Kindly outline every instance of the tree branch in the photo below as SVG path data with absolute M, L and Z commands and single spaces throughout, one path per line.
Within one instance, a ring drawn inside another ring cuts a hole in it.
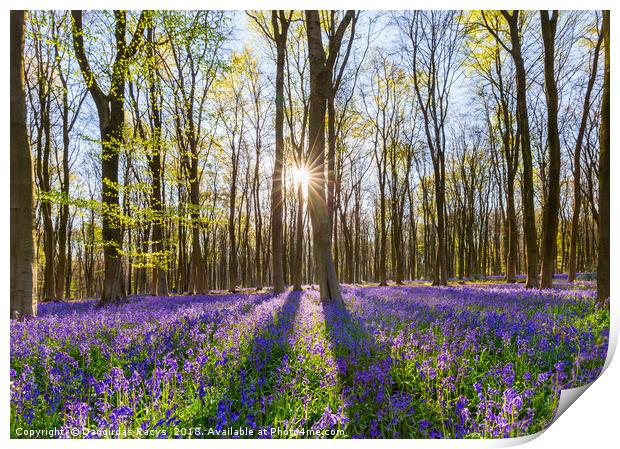
M 98 109 L 102 107 L 107 107 L 107 96 L 100 88 L 94 76 L 85 52 L 83 34 L 83 12 L 80 10 L 72 10 L 71 13 L 73 20 L 72 34 L 73 38 L 73 44 L 76 56 L 85 82 L 96 104 Z

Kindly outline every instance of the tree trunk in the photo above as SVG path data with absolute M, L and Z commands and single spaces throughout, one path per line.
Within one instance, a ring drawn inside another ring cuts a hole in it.
M 34 174 L 26 121 L 25 79 L 24 66 L 24 48 L 26 12 L 17 10 L 10 13 L 10 75 L 11 79 L 10 90 L 10 154 L 11 160 L 10 181 L 11 185 L 10 192 L 11 211 L 10 218 L 10 258 L 11 264 L 10 319 L 20 319 L 37 315 L 37 307 L 34 290 Z
M 551 288 L 556 265 L 558 218 L 560 203 L 560 144 L 558 126 L 558 95 L 555 77 L 554 60 L 555 56 L 555 38 L 558 13 L 556 9 L 550 19 L 547 10 L 541 10 L 540 14 L 544 48 L 544 63 L 545 85 L 547 104 L 547 132 L 549 152 L 549 161 L 547 195 L 543 212 L 542 266 L 541 271 L 541 288 Z
M 69 111 L 67 87 L 63 77 L 61 77 L 63 84 L 63 97 L 62 102 L 63 106 L 62 119 L 63 148 L 62 165 L 62 177 L 61 190 L 63 195 L 59 213 L 58 246 L 56 292 L 56 298 L 62 298 L 65 296 L 65 286 L 67 271 L 67 240 L 69 212 L 69 204 L 68 206 L 70 177 L 69 162 L 69 146 L 70 142 L 69 131 Z
M 516 282 L 516 270 L 518 250 L 517 218 L 514 197 L 514 177 L 510 180 L 510 173 L 507 178 L 509 178 L 507 188 L 507 228 L 508 232 L 507 245 L 508 243 L 506 262 L 506 282 L 511 283 Z
M 511 52 L 515 65 L 516 73 L 517 95 L 517 131 L 519 135 L 521 147 L 523 166 L 522 198 L 523 202 L 523 216 L 527 263 L 527 275 L 526 288 L 535 288 L 539 287 L 538 272 L 538 255 L 534 201 L 534 193 L 533 170 L 530 137 L 529 121 L 527 107 L 526 88 L 526 72 L 522 56 L 519 27 L 519 11 L 514 11 L 511 15 L 503 9 L 502 13 L 509 24 L 512 47 Z
M 274 292 L 279 293 L 284 291 L 283 243 L 283 203 L 282 180 L 282 168 L 284 152 L 284 72 L 286 53 L 286 43 L 288 28 L 288 23 L 282 10 L 278 19 L 278 11 L 272 11 L 272 22 L 276 46 L 276 72 L 275 95 L 276 108 L 275 115 L 275 153 L 274 170 L 272 178 L 271 207 L 271 221 L 272 271 Z
M 72 32 L 74 49 L 83 77 L 97 108 L 102 144 L 102 236 L 104 243 L 104 276 L 103 287 L 99 304 L 103 305 L 126 298 L 121 258 L 122 252 L 122 237 L 121 226 L 122 216 L 119 203 L 118 180 L 119 155 L 124 143 L 123 130 L 124 126 L 125 84 L 128 65 L 141 40 L 148 12 L 143 11 L 139 18 L 133 38 L 129 46 L 126 42 L 126 11 L 115 11 L 116 54 L 112 66 L 112 72 L 109 95 L 104 94 L 93 74 L 85 52 L 82 10 L 72 10 L 74 25 Z
M 603 20 L 605 55 L 605 67 L 601 113 L 600 136 L 599 177 L 599 252 L 597 268 L 597 297 L 601 303 L 610 297 L 610 11 L 603 11 Z
M 235 232 L 235 212 L 237 188 L 238 168 L 238 152 L 241 148 L 232 148 L 232 171 L 230 193 L 229 202 L 228 231 L 229 245 L 228 264 L 229 284 L 228 289 L 231 293 L 237 291 L 238 276 L 237 269 L 237 244 Z
M 71 287 L 73 275 L 73 262 L 71 240 L 72 233 L 73 227 L 73 221 L 74 217 L 73 216 L 68 224 L 67 237 L 67 253 L 66 260 L 65 281 L 64 283 L 65 287 L 64 298 L 71 299 Z M 80 295 L 79 294 L 79 289 L 78 292 L 76 296 Z
M 118 172 L 120 148 L 118 146 L 122 139 L 124 116 L 124 103 L 112 100 L 110 119 L 108 125 L 104 124 L 101 132 L 102 142 L 102 200 L 103 204 L 102 235 L 104 243 L 104 281 L 100 301 L 101 305 L 124 299 L 126 295 L 125 290 L 121 258 L 122 236 L 120 225 L 121 213 L 118 188 L 119 182 Z
M 293 290 L 302 290 L 302 272 L 303 250 L 303 193 L 302 189 L 298 187 L 297 200 L 296 220 L 295 229 L 295 238 L 294 255 L 295 255 L 291 269 Z
M 257 136 L 256 159 L 254 170 L 254 180 L 253 193 L 255 222 L 255 274 L 256 278 L 255 285 L 258 290 L 262 289 L 263 285 L 262 256 L 261 258 L 262 244 L 262 222 L 259 181 L 260 153 L 260 148 L 261 146 L 258 140 L 259 135 L 257 130 Z
M 386 267 L 387 251 L 386 252 L 387 244 L 386 205 L 385 190 L 385 180 L 383 180 L 380 185 L 380 238 L 380 244 L 378 248 L 378 255 L 379 259 L 378 263 L 379 285 L 382 286 L 387 286 L 387 271 Z M 380 176 L 384 178 L 384 174 L 380 173 Z
M 306 22 L 310 68 L 309 138 L 310 145 L 309 152 L 309 165 L 310 179 L 308 191 L 310 212 L 312 224 L 314 255 L 320 290 L 321 301 L 332 302 L 342 302 L 339 285 L 332 257 L 330 239 L 330 220 L 327 204 L 325 184 L 325 126 L 326 100 L 331 80 L 327 75 L 325 54 L 321 38 L 321 27 L 318 11 L 306 10 Z
M 445 166 L 443 154 L 443 150 L 438 149 L 437 159 L 440 159 L 435 165 L 434 175 L 435 193 L 435 198 L 437 218 L 437 241 L 434 278 L 433 285 L 447 285 L 447 256 L 445 218 Z
M 148 65 L 148 74 L 150 109 L 152 132 L 150 144 L 151 150 L 148 160 L 152 183 L 150 202 L 154 217 L 152 231 L 152 251 L 154 255 L 155 264 L 152 272 L 151 293 L 158 296 L 168 296 L 168 287 L 166 275 L 167 258 L 164 251 L 163 237 L 163 223 L 164 219 L 162 185 L 161 140 L 162 124 L 160 106 L 160 95 L 158 95 L 157 74 L 154 63 L 155 53 L 154 30 L 151 21 L 147 30 L 147 37 L 149 58 Z
M 41 130 L 39 134 L 38 145 L 37 177 L 39 181 L 39 190 L 41 195 L 40 204 L 43 226 L 43 245 L 45 261 L 44 263 L 42 301 L 50 301 L 56 298 L 56 272 L 54 263 L 55 249 L 55 232 L 52 217 L 52 208 L 50 171 L 51 135 L 50 106 L 51 100 L 48 83 L 44 78 L 51 75 L 40 70 L 39 75 L 39 104 L 41 119 Z
M 198 158 L 197 149 L 193 149 L 190 164 L 190 198 L 191 212 L 190 212 L 192 231 L 192 248 L 190 266 L 190 289 L 193 294 L 205 294 L 205 283 L 206 273 L 200 241 L 200 204 L 199 191 L 198 168 Z

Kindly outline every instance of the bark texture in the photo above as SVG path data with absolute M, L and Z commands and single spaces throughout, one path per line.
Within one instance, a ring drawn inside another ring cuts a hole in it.
M 24 11 L 11 11 L 10 16 L 10 143 L 11 170 L 10 175 L 10 265 L 10 318 L 21 319 L 36 315 L 37 307 L 34 290 L 34 173 L 27 128 L 26 113 L 24 59 L 25 20 L 28 13 Z

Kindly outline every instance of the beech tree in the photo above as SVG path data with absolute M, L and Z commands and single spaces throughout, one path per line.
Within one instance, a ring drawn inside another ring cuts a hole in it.
M 560 204 L 560 141 L 558 127 L 558 94 L 555 77 L 555 40 L 558 18 L 558 11 L 554 10 L 550 18 L 547 10 L 541 10 L 540 14 L 544 51 L 544 67 L 545 87 L 547 103 L 547 136 L 549 152 L 549 160 L 547 194 L 543 212 L 542 265 L 540 287 L 545 288 L 551 288 L 556 262 L 558 219 Z
M 520 22 L 520 11 L 516 10 L 511 12 L 502 9 L 501 14 L 507 24 L 509 29 L 508 33 L 510 42 L 510 47 L 488 22 L 487 13 L 483 12 L 482 17 L 488 31 L 494 36 L 497 41 L 512 57 L 516 71 L 517 133 L 519 137 L 523 168 L 522 179 L 523 223 L 526 244 L 527 264 L 527 275 L 526 288 L 535 288 L 539 286 L 538 265 L 538 248 L 536 228 L 536 218 L 534 204 L 534 183 L 533 179 L 531 141 L 526 91 L 527 91 L 526 71 L 522 53 Z
M 164 215 L 162 185 L 163 172 L 162 163 L 162 113 L 161 109 L 162 99 L 160 76 L 158 69 L 154 22 L 152 16 L 148 20 L 147 33 L 147 42 L 146 59 L 148 85 L 149 115 L 151 134 L 149 143 L 151 148 L 148 157 L 148 165 L 152 181 L 150 203 L 154 215 L 152 235 L 152 252 L 156 255 L 151 284 L 151 293 L 160 296 L 168 296 L 168 284 L 166 274 L 167 257 L 165 256 L 163 227 Z
M 74 21 L 73 40 L 75 53 L 83 76 L 98 112 L 102 151 L 101 156 L 101 179 L 104 252 L 104 273 L 103 288 L 100 300 L 101 305 L 124 299 L 126 294 L 122 273 L 122 236 L 120 227 L 121 215 L 119 200 L 119 182 L 118 175 L 119 155 L 124 142 L 123 128 L 125 120 L 125 88 L 128 66 L 138 50 L 146 24 L 148 12 L 142 12 L 138 20 L 131 42 L 126 42 L 127 28 L 127 11 L 114 11 L 116 52 L 111 69 L 110 90 L 105 94 L 96 78 L 86 53 L 84 42 L 83 11 L 73 10 L 72 15 Z
M 308 194 L 313 233 L 314 254 L 320 290 L 320 296 L 323 301 L 342 302 L 341 294 L 331 250 L 331 227 L 326 195 L 325 162 L 325 125 L 326 103 L 331 90 L 331 69 L 339 51 L 344 33 L 354 15 L 354 11 L 349 10 L 338 25 L 327 56 L 323 47 L 321 22 L 318 11 L 305 11 L 308 46 L 308 57 L 310 65 L 310 84 L 309 123 L 308 137 L 310 143 L 309 156 L 307 164 L 310 175 L 309 190 Z
M 37 306 L 33 284 L 34 262 L 34 195 L 33 166 L 26 121 L 26 103 L 24 61 L 25 24 L 28 12 L 19 10 L 10 12 L 10 30 L 11 34 L 10 51 L 10 74 L 11 78 L 10 99 L 10 154 L 11 158 L 10 195 L 11 208 L 10 229 L 11 247 L 10 251 L 11 261 L 10 315 L 12 319 L 21 319 L 37 315 Z
M 274 163 L 271 192 L 271 251 L 273 288 L 276 293 L 284 291 L 283 214 L 283 206 L 284 200 L 282 179 L 283 175 L 284 145 L 284 101 L 285 73 L 287 38 L 293 11 L 271 10 L 270 22 L 264 14 L 248 13 L 263 34 L 275 45 L 276 61 L 275 98 L 275 140 Z
M 283 134 L 284 130 L 284 71 L 287 35 L 292 14 L 281 10 L 277 11 L 273 10 L 271 22 L 273 30 L 273 39 L 276 45 L 276 75 L 275 98 L 276 107 L 275 118 L 275 157 L 272 181 L 271 206 L 271 236 L 273 283 L 275 293 L 284 291 L 283 256 L 282 243 L 283 239 L 282 232 L 282 207 L 283 203 L 282 184 L 282 168 L 284 148 Z

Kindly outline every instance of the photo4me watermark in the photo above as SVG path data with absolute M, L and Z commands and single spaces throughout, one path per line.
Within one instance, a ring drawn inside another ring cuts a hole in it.
M 280 437 L 289 438 L 293 437 L 306 438 L 329 437 L 346 437 L 344 429 L 316 429 L 276 427 L 262 428 L 252 428 L 244 426 L 241 427 L 226 427 L 221 429 L 209 427 L 175 427 L 171 429 L 94 429 L 86 427 L 82 428 L 75 427 L 71 428 L 57 427 L 38 429 L 32 429 L 17 427 L 14 433 L 19 437 L 43 439 L 48 438 L 78 438 L 82 437 L 119 438 L 164 438 L 169 437 L 202 438 L 206 437 L 225 438 L 247 437 L 251 438 Z

